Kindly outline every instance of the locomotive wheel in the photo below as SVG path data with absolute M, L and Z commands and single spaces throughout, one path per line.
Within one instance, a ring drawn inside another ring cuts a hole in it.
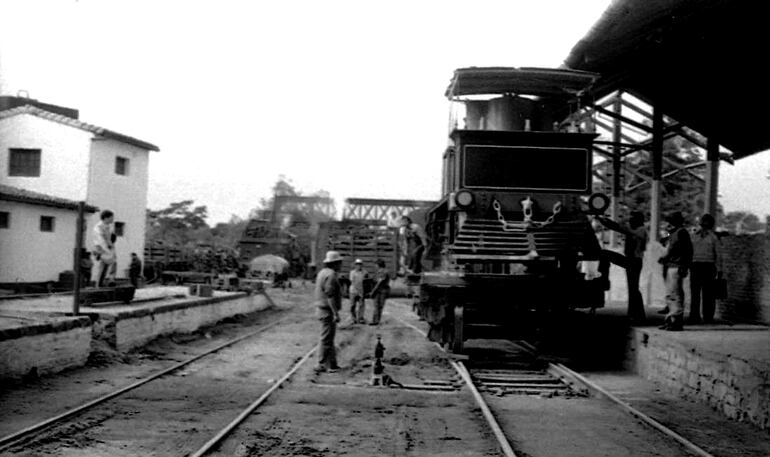
M 453 339 L 451 348 L 451 352 L 457 354 L 462 353 L 463 349 L 463 337 L 464 315 L 464 306 L 454 306 L 454 326 Z

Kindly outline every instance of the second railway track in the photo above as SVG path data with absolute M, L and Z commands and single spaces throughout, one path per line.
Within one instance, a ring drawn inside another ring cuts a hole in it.
M 37 455 L 41 453 L 67 455 L 62 449 L 72 447 L 80 450 L 77 455 L 183 455 L 194 452 L 261 393 L 272 391 L 295 359 L 306 360 L 316 344 L 307 317 L 302 313 L 290 312 L 267 323 L 149 376 L 32 425 L 0 438 L 0 454 L 5 455 Z M 284 341 L 287 329 L 294 335 L 307 335 L 290 342 Z M 282 332 L 271 332 L 278 327 L 283 327 Z

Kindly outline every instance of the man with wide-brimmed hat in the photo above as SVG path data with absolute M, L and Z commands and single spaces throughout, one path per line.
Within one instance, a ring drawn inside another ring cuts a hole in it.
M 682 213 L 677 211 L 669 214 L 666 218 L 670 235 L 666 253 L 658 260 L 665 267 L 666 293 L 666 304 L 669 311 L 664 324 L 661 329 L 672 331 L 682 330 L 683 326 L 684 302 L 684 294 L 683 283 L 692 262 L 693 248 L 689 234 L 684 225 L 684 219 Z
M 338 279 L 338 274 L 343 259 L 338 251 L 328 251 L 323 262 L 324 268 L 316 275 L 315 298 L 317 314 L 321 323 L 321 331 L 318 352 L 318 362 L 315 368 L 315 372 L 334 371 L 339 369 L 337 362 L 334 342 L 337 324 L 340 320 L 339 313 L 341 306 L 341 291 Z

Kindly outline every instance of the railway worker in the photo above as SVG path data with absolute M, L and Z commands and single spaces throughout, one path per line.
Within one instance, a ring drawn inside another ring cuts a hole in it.
M 352 324 L 360 323 L 365 325 L 365 295 L 364 282 L 368 274 L 363 268 L 363 261 L 357 258 L 354 263 L 354 267 L 349 274 L 350 285 L 349 290 L 350 312 L 351 312 Z
M 387 219 L 387 227 L 390 228 L 396 228 L 396 229 L 400 228 L 400 219 L 396 211 L 392 210 L 389 214 L 388 218 Z
M 693 253 L 692 272 L 690 280 L 691 292 L 691 304 L 687 323 L 699 324 L 702 318 L 704 323 L 712 323 L 715 310 L 715 279 L 721 275 L 722 269 L 721 259 L 719 251 L 720 242 L 714 231 L 715 219 L 708 212 L 700 217 L 700 228 L 695 230 L 692 236 Z
M 379 325 L 384 305 L 389 294 L 390 290 L 390 274 L 387 269 L 385 261 L 378 259 L 376 263 L 377 265 L 377 271 L 375 275 L 375 284 L 372 290 L 371 295 L 374 300 L 374 306 L 372 319 L 369 325 Z
M 316 373 L 327 371 L 333 372 L 339 369 L 336 358 L 335 339 L 337 323 L 340 321 L 339 314 L 341 307 L 341 292 L 338 275 L 342 262 L 342 256 L 336 251 L 327 251 L 324 261 L 324 268 L 316 275 L 315 294 L 316 311 L 321 324 L 320 340 L 318 350 L 318 362 L 314 369 Z
M 97 262 L 96 279 L 96 287 L 103 287 L 110 268 L 114 264 L 116 259 L 113 239 L 114 231 L 113 222 L 114 224 L 114 213 L 109 210 L 103 210 L 100 214 L 100 220 L 95 226 L 93 232 L 94 257 Z
M 679 331 L 683 329 L 683 319 L 684 311 L 683 307 L 684 297 L 683 283 L 692 262 L 693 248 L 689 234 L 684 225 L 684 219 L 681 212 L 676 211 L 665 217 L 670 235 L 666 252 L 658 261 L 665 266 L 666 297 L 666 304 L 669 310 L 664 323 L 661 329 L 672 331 Z
M 142 263 L 138 256 L 135 252 L 131 252 L 131 260 L 129 270 L 129 278 L 131 283 L 135 288 L 139 288 L 139 281 L 142 277 Z
M 638 211 L 631 211 L 627 224 L 622 224 L 605 217 L 597 217 L 600 223 L 610 229 L 624 235 L 624 248 L 623 252 L 625 257 L 624 266 L 626 271 L 628 294 L 628 316 L 633 320 L 643 321 L 646 317 L 642 295 L 639 289 L 639 281 L 642 269 L 644 254 L 648 239 L 647 231 L 644 225 L 644 214 Z
M 408 273 L 417 274 L 421 273 L 422 269 L 422 257 L 425 249 L 426 241 L 425 233 L 420 225 L 413 222 L 409 216 L 404 215 L 401 219 L 401 225 L 400 234 L 402 241 L 402 248 L 405 255 L 405 266 Z

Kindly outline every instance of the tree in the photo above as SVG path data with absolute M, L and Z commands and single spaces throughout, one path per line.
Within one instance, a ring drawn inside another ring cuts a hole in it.
M 280 208 L 275 208 L 275 197 L 311 197 L 330 198 L 329 192 L 325 190 L 318 190 L 308 195 L 304 195 L 294 187 L 293 183 L 284 175 L 280 175 L 272 188 L 272 194 L 267 198 L 261 198 L 258 206 L 250 211 L 249 216 L 250 219 L 262 219 L 273 220 L 274 216 L 277 222 L 287 219 L 293 221 L 314 221 L 325 220 L 329 218 L 326 214 L 320 211 L 309 208 L 307 204 L 296 202 L 283 202 Z
M 232 215 L 229 221 L 225 223 L 217 223 L 211 230 L 213 242 L 216 246 L 231 247 L 236 247 L 247 225 L 248 221 L 239 217 L 236 215 Z
M 753 233 L 765 231 L 765 225 L 760 221 L 759 217 L 752 213 L 744 211 L 734 211 L 726 214 L 723 219 L 721 226 L 730 232 L 737 233 Z
M 147 210 L 147 238 L 149 242 L 160 242 L 166 245 L 187 246 L 198 241 L 209 241 L 211 236 L 206 219 L 208 215 L 206 206 L 193 206 L 194 200 L 185 200 L 172 203 L 167 207 L 159 210 Z
M 663 153 L 664 159 L 662 173 L 666 174 L 680 169 L 677 173 L 664 178 L 661 187 L 661 212 L 665 214 L 675 211 L 681 211 L 687 221 L 695 221 L 705 210 L 706 189 L 704 183 L 704 167 L 692 167 L 703 160 L 703 151 L 695 144 L 684 138 L 678 136 L 664 140 Z M 651 204 L 650 185 L 638 185 L 623 193 L 620 204 L 628 211 L 637 210 L 649 215 Z M 637 170 L 640 174 L 651 177 L 652 163 L 650 151 L 643 150 L 626 158 L 624 163 L 629 167 Z M 611 166 L 611 161 L 606 161 L 598 172 L 607 173 Z M 722 207 L 718 204 L 715 216 L 719 221 L 723 213 Z M 626 172 L 626 180 L 642 180 Z M 689 134 L 698 137 L 697 133 L 689 131 Z

